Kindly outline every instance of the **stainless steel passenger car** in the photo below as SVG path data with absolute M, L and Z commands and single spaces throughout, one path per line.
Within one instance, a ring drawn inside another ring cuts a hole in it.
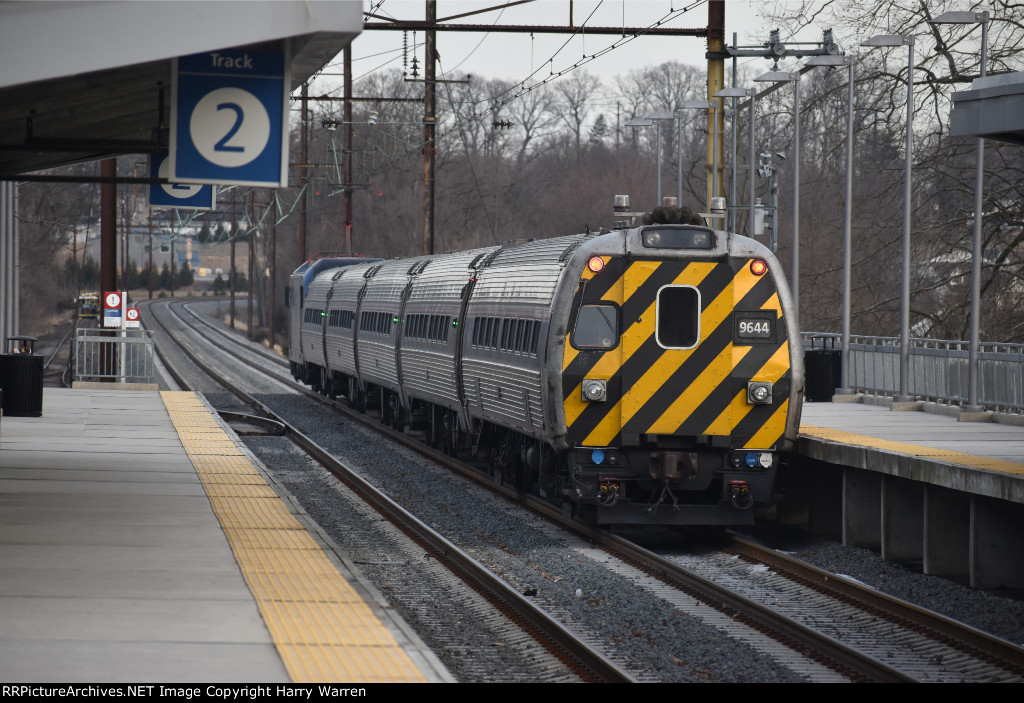
M 797 438 L 803 383 L 799 338 L 781 265 L 763 245 L 744 237 L 693 225 L 652 225 L 623 230 L 508 243 L 480 250 L 325 269 L 309 284 L 291 340 L 304 356 L 292 373 L 325 393 L 345 395 L 359 409 L 376 409 L 387 424 L 422 432 L 433 446 L 471 456 L 501 477 L 599 523 L 682 524 L 749 524 L 754 507 L 772 504 L 780 456 Z

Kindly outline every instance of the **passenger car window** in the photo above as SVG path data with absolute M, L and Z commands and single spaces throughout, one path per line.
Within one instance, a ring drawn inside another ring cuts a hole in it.
M 580 306 L 571 340 L 574 346 L 582 348 L 594 348 L 611 349 L 618 345 L 618 311 L 616 306 L 611 304 L 593 304 Z

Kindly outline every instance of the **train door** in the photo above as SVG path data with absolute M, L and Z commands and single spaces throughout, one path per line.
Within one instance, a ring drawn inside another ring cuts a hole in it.
M 695 436 L 705 434 L 709 424 L 708 413 L 713 418 L 720 412 L 718 395 L 728 395 L 728 388 L 724 389 L 732 368 L 732 271 L 727 263 L 708 261 L 639 261 L 632 262 L 624 276 L 623 311 L 623 348 L 621 424 L 624 442 L 634 445 L 641 434 Z

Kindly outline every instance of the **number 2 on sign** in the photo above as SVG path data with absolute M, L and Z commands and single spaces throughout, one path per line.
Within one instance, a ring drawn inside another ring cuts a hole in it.
M 242 124 L 244 117 L 244 112 L 242 107 L 235 103 L 227 103 L 217 104 L 217 112 L 228 109 L 235 111 L 235 122 L 225 136 L 213 146 L 215 151 L 230 152 L 244 152 L 244 146 L 236 145 L 228 145 L 227 143 L 239 130 Z
M 271 127 L 268 113 L 258 98 L 248 91 L 235 87 L 226 87 L 213 90 L 197 102 L 189 121 L 189 131 L 195 147 L 201 156 L 213 166 L 231 168 L 243 166 L 251 162 L 263 153 L 269 142 Z

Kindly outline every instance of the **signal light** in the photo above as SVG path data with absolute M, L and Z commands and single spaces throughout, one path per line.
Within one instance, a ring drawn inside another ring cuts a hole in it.
M 603 258 L 599 256 L 595 256 L 590 258 L 587 265 L 590 270 L 594 273 L 597 273 L 604 269 L 605 263 Z
M 753 275 L 757 276 L 761 276 L 766 272 L 768 268 L 767 264 L 764 260 L 760 259 L 755 259 L 751 261 L 749 269 Z

